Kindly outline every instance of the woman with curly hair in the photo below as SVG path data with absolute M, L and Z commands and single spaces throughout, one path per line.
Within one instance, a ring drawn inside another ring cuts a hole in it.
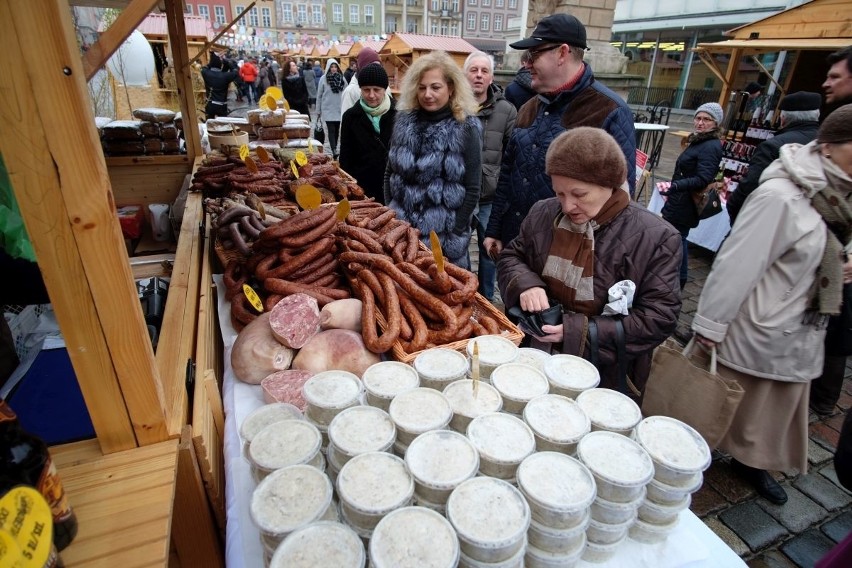
M 422 240 L 428 244 L 430 232 L 434 230 L 440 240 L 444 255 L 450 262 L 464 268 L 470 268 L 469 249 L 472 216 L 478 202 L 481 182 L 481 127 L 476 114 L 478 106 L 463 72 L 446 52 L 436 51 L 418 59 L 407 72 L 403 80 L 384 183 L 385 203 L 397 212 L 397 217 L 406 221 L 420 231 Z

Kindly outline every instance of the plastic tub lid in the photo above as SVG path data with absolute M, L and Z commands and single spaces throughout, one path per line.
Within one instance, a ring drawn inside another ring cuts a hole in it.
M 367 515 L 380 515 L 399 507 L 410 500 L 414 491 L 414 481 L 401 458 L 385 452 L 370 452 L 353 457 L 338 472 L 337 485 L 339 497 L 352 509 Z
M 711 462 L 711 453 L 708 445 L 701 435 L 691 427 L 679 420 L 663 416 L 654 416 L 643 419 L 636 427 L 636 439 L 648 452 L 652 459 L 675 471 L 683 473 L 692 473 L 706 470 Z
M 304 420 L 287 420 L 270 424 L 256 435 L 249 446 L 248 455 L 252 463 L 261 469 L 269 471 L 280 469 L 284 467 L 306 463 L 315 458 L 322 444 L 322 435 L 316 427 Z
M 468 357 L 472 357 L 474 344 L 478 344 L 479 359 L 480 363 L 495 366 L 515 361 L 518 355 L 518 347 L 509 339 L 500 335 L 483 335 L 469 340 L 466 347 Z
M 539 452 L 531 455 L 522 462 L 518 469 L 518 485 L 524 495 L 550 510 L 570 512 L 588 508 L 596 497 L 596 487 L 594 478 L 588 468 L 575 458 L 556 452 Z
M 548 353 L 539 349 L 528 347 L 523 347 L 518 349 L 518 357 L 515 362 L 517 363 L 530 365 L 542 371 L 543 371 L 544 362 L 552 356 Z
M 381 361 L 367 368 L 363 373 L 362 380 L 367 391 L 374 396 L 385 399 L 391 399 L 401 392 L 419 386 L 419 377 L 416 370 L 409 365 L 395 361 Z
M 413 476 L 419 483 L 438 490 L 455 488 L 462 482 L 474 476 L 479 468 L 479 454 L 476 448 L 468 438 L 456 432 L 445 430 L 437 430 L 421 434 L 411 442 L 405 454 L 405 462 Z
M 362 392 L 363 384 L 355 374 L 340 370 L 318 372 L 303 385 L 303 395 L 308 404 L 321 408 L 337 409 L 347 407 L 357 403 Z
M 545 394 L 530 400 L 525 407 L 523 414 L 524 419 L 536 434 L 549 441 L 557 443 L 575 443 L 586 434 L 590 432 L 591 424 L 589 417 L 579 405 L 574 400 L 564 396 L 555 394 Z
M 478 450 L 481 457 L 491 462 L 499 464 L 518 464 L 535 451 L 535 440 L 532 430 L 520 419 L 508 414 L 495 412 L 478 416 L 471 421 L 467 429 L 467 436 Z
M 332 501 L 333 489 L 329 478 L 315 467 L 304 465 L 295 465 L 276 470 L 263 479 L 252 494 L 250 506 L 251 517 L 260 530 L 272 535 L 284 535 L 321 517 Z
M 339 413 L 332 421 L 328 429 L 329 441 L 334 444 L 335 448 L 346 455 L 351 456 L 372 451 L 384 451 L 392 445 L 396 437 L 396 428 L 388 413 L 378 408 L 367 406 L 356 406 L 346 409 Z
M 654 470 L 653 462 L 647 452 L 636 442 L 620 434 L 604 431 L 590 432 L 579 441 L 577 449 L 577 455 L 593 474 L 614 485 L 624 487 L 635 487 L 642 486 L 649 482 L 653 476 Z
M 447 517 L 457 531 L 459 538 L 470 544 L 483 548 L 500 548 L 525 539 L 530 523 L 531 515 L 529 506 L 521 492 L 506 481 L 489 477 L 478 477 L 462 482 L 450 495 L 447 505 Z
M 468 366 L 467 360 L 463 354 L 453 350 L 444 348 L 430 348 L 422 352 L 414 359 L 413 366 L 419 375 L 432 380 L 447 380 L 464 375 Z
M 580 391 L 596 387 L 600 382 L 600 376 L 598 370 L 589 362 L 577 356 L 565 354 L 557 354 L 551 356 L 544 364 L 544 373 L 554 386 L 567 389 Z
M 614 390 L 603 388 L 594 388 L 583 392 L 578 395 L 576 401 L 589 417 L 593 425 L 610 430 L 632 430 L 642 418 L 640 408 L 634 401 L 625 395 Z
M 270 568 L 312 568 L 323 565 L 344 568 L 364 568 L 366 561 L 366 553 L 362 540 L 353 530 L 340 523 L 329 521 L 319 521 L 290 533 L 277 548 L 270 563 Z
M 443 389 L 443 393 L 450 402 L 454 413 L 466 417 L 475 417 L 487 413 L 500 411 L 503 403 L 500 393 L 491 385 L 479 380 L 477 396 L 473 397 L 473 381 L 469 379 L 462 379 L 450 383 Z
M 397 427 L 409 433 L 416 434 L 431 430 L 445 427 L 450 421 L 453 412 L 449 400 L 441 392 L 434 389 L 423 387 L 419 387 L 401 393 L 394 398 L 389 407 L 389 414 Z
M 537 396 L 549 393 L 550 384 L 544 374 L 532 366 L 516 363 L 507 363 L 499 366 L 491 373 L 490 379 L 492 384 L 499 392 L 510 400 L 521 401 L 528 401 Z
M 373 531 L 370 541 L 370 558 L 371 566 L 377 568 L 419 568 L 423 567 L 438 568 L 454 568 L 458 563 L 460 548 L 455 531 L 450 523 L 438 513 L 425 507 L 409 506 L 391 512 L 380 521 Z M 322 565 L 332 566 L 328 561 Z
M 287 403 L 273 403 L 261 406 L 249 414 L 243 421 L 240 427 L 240 435 L 246 443 L 250 443 L 255 435 L 270 424 L 285 420 L 300 419 L 304 418 L 302 412 L 294 405 Z

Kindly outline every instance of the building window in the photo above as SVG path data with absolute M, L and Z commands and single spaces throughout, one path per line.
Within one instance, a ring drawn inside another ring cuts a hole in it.
M 281 14 L 283 23 L 287 24 L 291 24 L 293 22 L 292 3 L 281 3 Z
M 430 22 L 430 31 L 431 35 L 438 35 L 438 24 L 437 20 L 433 19 Z
M 448 26 L 445 20 L 441 21 L 440 31 L 440 35 L 444 36 L 448 35 Z
M 350 11 L 349 16 L 349 24 L 360 24 L 360 6 L 356 4 L 350 4 L 349 7 Z
M 215 22 L 223 26 L 226 22 L 225 6 L 214 6 Z
M 485 32 L 490 30 L 490 14 L 486 13 L 483 13 L 481 17 L 481 31 Z
M 481 0 L 482 4 L 480 4 L 484 7 L 490 7 L 491 5 L 491 0 Z
M 307 6 L 304 4 L 297 4 L 297 20 L 299 24 L 303 24 L 307 23 Z
M 453 0 L 452 5 L 452 10 L 454 13 L 458 13 L 459 11 L 459 0 Z
M 385 20 L 385 33 L 393 33 L 397 31 L 397 20 L 396 16 L 392 15 L 386 15 Z
M 407 5 L 413 7 L 419 7 L 420 5 L 420 0 L 407 0 Z
M 495 7 L 499 8 L 503 8 L 504 6 L 504 1 L 506 0 L 495 0 Z
M 312 10 L 313 24 L 318 25 L 316 26 L 321 26 L 323 22 L 322 13 L 322 5 L 312 5 Z
M 477 16 L 476 12 L 468 12 L 467 26 L 467 30 L 472 31 L 476 31 L 476 24 Z
M 250 26 L 257 27 L 259 24 L 259 20 L 258 11 L 257 7 L 253 7 L 250 11 L 248 15 L 248 22 Z
M 418 33 L 418 18 L 414 17 L 408 17 L 407 24 L 406 28 L 408 33 Z
M 185 9 L 185 13 L 189 15 L 193 15 L 194 11 L 193 10 L 193 5 L 189 4 L 186 4 Z
M 517 0 L 508 0 L 508 3 L 509 9 L 517 9 Z
M 492 31 L 498 32 L 503 30 L 503 14 L 495 14 L 494 17 L 494 30 Z
M 266 7 L 261 7 L 261 22 L 262 27 L 268 28 L 272 27 L 271 9 Z
M 450 35 L 456 37 L 460 36 L 459 31 L 459 27 L 457 23 L 451 23 L 450 28 Z
M 431 0 L 431 10 L 434 11 L 439 11 L 439 0 Z
M 209 7 L 206 5 L 198 5 L 198 15 L 205 19 L 209 19 Z
M 468 0 L 468 2 L 467 2 L 469 6 L 477 6 L 478 3 L 477 0 Z
M 343 4 L 333 4 L 333 23 L 343 23 Z
M 374 11 L 373 13 L 374 7 L 371 5 L 364 5 L 364 21 L 365 25 L 370 25 L 371 27 L 374 23 Z

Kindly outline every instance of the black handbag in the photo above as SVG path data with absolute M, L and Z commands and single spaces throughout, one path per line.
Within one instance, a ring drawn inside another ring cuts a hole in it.
M 839 315 L 830 317 L 826 332 L 825 347 L 827 355 L 838 356 L 847 356 L 852 355 L 852 284 L 844 284 L 843 289 L 843 301 Z
M 718 193 L 718 182 L 714 181 L 709 184 L 699 192 L 693 192 L 691 195 L 697 211 L 699 220 L 703 220 L 714 216 L 722 211 L 722 205 Z
M 313 138 L 323 144 L 325 143 L 325 133 L 323 128 L 321 122 L 318 122 L 314 129 L 313 134 Z

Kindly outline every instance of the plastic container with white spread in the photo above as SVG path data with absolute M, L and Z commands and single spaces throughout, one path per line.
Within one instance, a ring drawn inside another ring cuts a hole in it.
M 616 524 L 603 523 L 592 518 L 586 531 L 587 541 L 597 544 L 610 544 L 622 541 L 627 535 L 628 530 L 634 521 L 634 519 L 628 520 L 627 522 Z
M 465 356 L 460 352 L 444 348 L 431 348 L 423 351 L 413 360 L 413 366 L 419 377 L 421 387 L 431 388 L 440 391 L 449 383 L 464 378 L 468 365 Z
M 462 553 L 475 561 L 496 563 L 508 560 L 526 545 L 526 535 L 530 522 L 530 509 L 521 492 L 506 481 L 489 477 L 477 477 L 464 482 L 453 491 L 447 503 L 447 518 L 455 529 L 460 541 Z
M 518 347 L 509 339 L 500 335 L 483 335 L 469 340 L 466 347 L 467 355 L 472 365 L 473 349 L 473 345 L 478 345 L 479 360 L 480 368 L 480 379 L 490 381 L 491 374 L 497 367 L 503 364 L 515 362 L 518 356 Z
M 577 453 L 578 457 L 591 471 L 596 481 L 598 496 L 609 501 L 626 503 L 637 500 L 642 494 L 644 486 L 650 481 L 654 474 L 653 462 L 644 449 L 636 442 L 625 436 L 611 432 L 599 431 L 587 434 L 578 442 Z
M 333 419 L 328 430 L 329 442 L 328 453 L 332 453 L 339 470 L 352 457 L 365 453 L 375 451 L 388 451 L 396 439 L 396 429 L 388 413 L 378 408 L 367 406 L 356 406 L 344 410 Z
M 652 478 L 647 487 L 647 499 L 656 503 L 667 505 L 673 505 L 680 502 L 686 497 L 700 488 L 703 482 L 703 474 L 697 473 L 693 484 L 687 487 L 677 487 L 669 485 Z
M 248 448 L 255 435 L 271 423 L 287 420 L 300 419 L 304 418 L 302 412 L 294 405 L 287 403 L 274 403 L 261 406 L 249 414 L 243 421 L 240 427 L 240 435 L 243 440 L 243 447 L 244 455 L 248 458 Z
M 576 400 L 579 405 L 590 418 L 592 431 L 609 431 L 628 436 L 642 418 L 640 409 L 636 402 L 625 395 L 614 390 L 603 388 L 595 388 L 583 392 L 577 396 Z
M 286 420 L 268 425 L 254 437 L 249 447 L 248 455 L 255 477 L 258 481 L 273 471 L 292 465 L 308 464 L 323 469 L 325 464 L 320 451 L 322 439 L 319 430 L 305 420 Z
M 434 389 L 425 387 L 419 387 L 401 393 L 394 398 L 389 407 L 389 414 L 397 429 L 397 443 L 402 447 L 408 447 L 417 435 L 428 431 L 446 428 L 452 418 L 453 412 L 449 400 L 440 392 Z
M 586 545 L 581 557 L 585 561 L 591 563 L 602 563 L 606 562 L 614 556 L 618 550 L 627 539 L 627 535 L 614 543 L 606 544 L 592 542 L 587 540 Z
M 307 465 L 294 465 L 275 471 L 266 477 L 253 492 L 250 505 L 250 513 L 253 521 L 263 535 L 280 540 L 293 531 L 322 518 L 332 504 L 333 490 L 332 485 L 328 477 L 317 469 Z
M 564 395 L 570 398 L 575 398 L 583 391 L 597 387 L 600 382 L 600 376 L 598 371 L 591 363 L 580 357 L 566 354 L 555 354 L 544 362 L 544 372 L 551 385 L 551 393 Z
M 585 549 L 586 542 L 584 533 L 582 533 L 582 544 L 570 552 L 565 554 L 548 552 L 530 544 L 526 549 L 525 561 L 524 568 L 571 568 L 576 565 Z
M 542 524 L 555 529 L 572 529 L 587 519 L 590 506 L 596 495 L 595 481 L 589 469 L 576 459 L 561 453 L 553 452 L 539 452 L 531 455 L 525 459 L 518 469 L 517 478 L 519 488 L 529 503 L 533 519 Z
M 370 542 L 370 568 L 454 568 L 458 564 L 460 548 L 455 531 L 450 523 L 438 513 L 423 507 L 405 507 L 387 514 L 374 529 Z M 332 563 L 325 562 L 321 565 L 332 566 Z
M 445 430 L 437 430 L 423 433 L 413 441 L 405 453 L 405 462 L 415 482 L 415 499 L 437 506 L 444 506 L 453 490 L 463 482 L 475 476 L 479 468 L 479 455 L 477 449 L 468 438 L 456 432 Z
M 679 420 L 663 416 L 651 416 L 641 421 L 635 429 L 634 438 L 649 454 L 654 463 L 656 480 L 675 487 L 689 487 L 695 485 L 695 476 L 708 468 L 711 462 L 711 452 L 705 440 L 696 430 Z
M 551 356 L 550 354 L 539 349 L 528 347 L 521 347 L 518 351 L 518 357 L 515 362 L 522 364 L 526 364 L 534 367 L 543 373 L 544 371 L 544 364 Z
M 548 394 L 550 386 L 547 379 L 542 372 L 530 366 L 516 363 L 506 363 L 496 368 L 491 374 L 491 383 L 501 394 L 503 401 L 503 411 L 517 415 L 522 414 L 527 403 L 535 397 Z
M 593 519 L 599 522 L 611 524 L 619 524 L 634 520 L 637 516 L 637 509 L 645 499 L 645 489 L 644 487 L 641 496 L 633 501 L 625 503 L 614 502 L 598 497 L 594 501 L 591 506 L 591 515 Z
M 561 395 L 547 394 L 534 398 L 528 402 L 523 413 L 524 421 L 529 425 L 535 436 L 536 442 L 536 447 L 539 452 L 548 451 L 556 451 L 570 455 L 574 455 L 576 451 L 576 445 L 583 436 L 590 432 L 591 426 L 590 419 L 574 400 Z
M 591 518 L 588 511 L 579 524 L 569 529 L 558 529 L 540 523 L 533 518 L 528 531 L 528 544 L 546 552 L 561 555 L 573 554 L 586 543 L 585 532 Z
M 338 413 L 345 409 L 359 404 L 364 387 L 357 375 L 346 371 L 338 370 L 319 372 L 312 377 L 303 385 L 303 395 L 307 403 L 306 414 L 312 421 L 327 427 Z
M 449 384 L 444 388 L 443 393 L 450 402 L 453 410 L 453 417 L 450 423 L 450 427 L 457 432 L 465 433 L 468 425 L 472 419 L 483 414 L 501 411 L 503 400 L 499 392 L 490 384 L 480 380 L 475 398 L 473 392 L 473 381 L 469 379 L 462 379 Z
M 638 512 L 639 519 L 647 523 L 665 526 L 675 521 L 678 517 L 680 512 L 688 507 L 691 502 L 691 496 L 687 495 L 685 498 L 678 502 L 670 505 L 663 505 L 646 499 L 642 501 L 639 507 Z
M 366 554 L 364 544 L 356 533 L 341 523 L 326 521 L 318 521 L 295 531 L 286 537 L 275 552 L 270 563 L 270 568 L 313 568 L 317 566 L 333 566 L 341 568 L 363 568 L 366 563 Z
M 410 365 L 394 361 L 381 361 L 371 366 L 364 371 L 362 378 L 366 392 L 366 400 L 369 405 L 388 411 L 390 403 L 397 394 L 419 386 L 420 381 L 417 371 Z
M 496 562 L 483 562 L 472 558 L 468 556 L 463 552 L 460 553 L 459 568 L 525 568 L 524 557 L 527 547 L 526 543 L 518 549 L 514 555 L 502 561 Z
M 629 529 L 629 539 L 645 544 L 654 544 L 665 541 L 670 533 L 675 529 L 679 521 L 679 517 L 676 517 L 673 521 L 666 525 L 661 525 L 644 522 L 642 519 L 637 519 Z
M 414 482 L 402 459 L 391 454 L 383 452 L 370 452 L 353 457 L 341 469 L 337 477 L 337 488 L 343 514 L 347 521 L 357 529 L 372 531 L 381 519 L 389 512 L 410 505 L 414 489 Z
M 472 420 L 467 429 L 467 436 L 480 453 L 480 464 L 479 471 L 483 475 L 514 482 L 518 467 L 524 459 L 535 451 L 535 440 L 532 432 L 528 426 L 520 419 L 504 413 L 492 413 L 482 415 Z

